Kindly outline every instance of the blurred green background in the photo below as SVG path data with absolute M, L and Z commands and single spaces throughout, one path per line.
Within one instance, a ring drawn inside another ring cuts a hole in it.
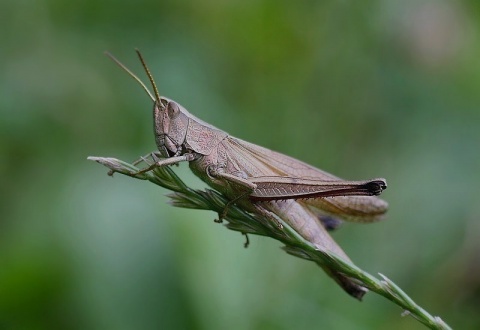
M 374 274 L 380 272 L 391 278 L 425 309 L 459 329 L 480 329 L 480 208 L 478 200 L 480 181 L 480 1 L 252 1 L 15 1 L 0 2 L 0 195 L 0 329 L 425 329 L 413 319 L 401 316 L 399 307 L 370 292 L 361 303 L 348 296 L 314 264 L 289 256 L 280 250 L 278 241 L 252 236 L 250 248 L 243 249 L 244 237 L 213 222 L 214 213 L 173 208 L 166 204 L 165 189 L 119 175 L 109 178 L 104 167 L 86 160 L 88 155 L 116 157 L 130 161 L 155 149 L 152 127 L 151 102 L 138 85 L 101 53 L 107 49 L 146 80 L 133 49 L 137 47 L 143 52 L 163 94 L 178 101 L 193 114 L 239 138 L 282 152 L 348 179 L 386 178 L 390 187 L 382 196 L 391 204 L 387 220 L 372 225 L 348 224 L 333 235 L 358 266 Z M 204 187 L 183 164 L 176 171 L 193 187 Z

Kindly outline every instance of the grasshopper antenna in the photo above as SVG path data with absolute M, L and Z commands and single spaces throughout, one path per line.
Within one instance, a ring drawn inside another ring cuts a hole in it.
M 151 99 L 154 102 L 158 102 L 142 81 L 132 72 L 122 63 L 117 59 L 110 53 L 106 51 L 105 54 L 107 56 L 111 59 L 121 68 L 125 71 L 141 85 L 141 86 Z M 143 65 L 146 69 L 150 79 L 152 82 L 154 88 L 155 94 L 155 96 L 157 96 L 159 101 L 158 92 L 149 72 L 144 63 L 142 57 L 141 59 Z M 137 49 L 137 53 L 139 53 L 138 51 Z
M 150 81 L 153 88 L 156 101 L 158 106 L 160 106 L 161 105 L 160 100 L 160 95 L 152 75 L 149 69 L 144 60 L 142 55 L 138 49 L 135 49 L 136 52 L 143 66 Z

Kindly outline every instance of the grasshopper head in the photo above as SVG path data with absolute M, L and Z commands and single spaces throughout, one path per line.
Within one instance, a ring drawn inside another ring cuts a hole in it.
M 177 103 L 162 97 L 159 102 L 155 101 L 153 110 L 154 120 L 154 126 L 155 140 L 158 148 L 162 153 L 166 153 L 166 156 L 178 156 L 182 151 L 182 146 L 185 140 L 188 124 L 188 117 L 186 114 L 186 110 Z
M 142 81 L 125 66 L 112 55 L 106 51 L 106 55 L 110 58 L 138 82 L 154 103 L 153 113 L 154 117 L 154 133 L 157 146 L 162 155 L 166 157 L 177 156 L 181 154 L 186 135 L 188 124 L 188 112 L 176 102 L 160 96 L 154 80 L 140 52 L 136 50 L 137 53 L 151 83 L 155 94 L 152 94 Z

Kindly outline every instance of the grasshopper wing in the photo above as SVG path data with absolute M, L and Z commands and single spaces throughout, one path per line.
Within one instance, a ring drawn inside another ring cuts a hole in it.
M 229 136 L 224 141 L 224 146 L 227 150 L 228 161 L 234 167 L 230 170 L 240 172 L 258 187 L 251 195 L 251 200 L 278 200 L 295 199 L 308 206 L 318 215 L 323 216 L 327 215 L 340 218 L 344 220 L 358 222 L 371 222 L 381 220 L 388 207 L 386 202 L 374 196 L 387 187 L 384 179 L 377 179 L 366 181 L 345 181 L 335 176 L 296 159 L 257 145 Z

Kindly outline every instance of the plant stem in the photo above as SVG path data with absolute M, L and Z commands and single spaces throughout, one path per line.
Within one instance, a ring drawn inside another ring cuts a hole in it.
M 384 275 L 379 274 L 382 279 L 378 279 L 349 262 L 329 252 L 320 250 L 304 239 L 282 221 L 282 229 L 258 215 L 248 213 L 235 205 L 231 205 L 225 218 L 227 228 L 246 234 L 253 234 L 271 237 L 285 244 L 283 248 L 287 253 L 328 266 L 337 271 L 359 281 L 361 285 L 393 302 L 404 310 L 403 315 L 410 315 L 431 329 L 452 329 L 439 317 L 433 316 L 419 306 L 402 290 L 393 282 Z M 207 210 L 211 210 L 219 214 L 223 211 L 229 200 L 224 196 L 216 191 L 210 189 L 202 190 L 195 190 L 190 188 L 168 167 L 157 167 L 151 171 L 144 173 L 137 173 L 140 169 L 133 165 L 114 158 L 91 157 L 87 158 L 110 168 L 109 176 L 116 172 L 138 179 L 146 180 L 172 191 L 169 195 L 171 205 L 178 207 Z

